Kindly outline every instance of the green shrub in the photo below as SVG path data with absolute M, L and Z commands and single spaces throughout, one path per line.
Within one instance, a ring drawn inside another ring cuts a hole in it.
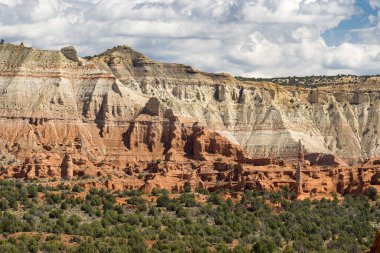
M 373 201 L 375 201 L 378 197 L 377 193 L 377 189 L 373 187 L 369 187 L 366 191 L 366 193 L 367 197 Z
M 77 192 L 77 193 L 85 191 L 84 190 L 84 188 L 79 185 L 75 185 L 72 189 L 72 192 Z

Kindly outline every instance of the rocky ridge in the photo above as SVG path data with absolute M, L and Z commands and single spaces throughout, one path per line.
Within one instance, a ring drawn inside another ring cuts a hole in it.
M 317 89 L 289 87 L 285 88 L 271 83 L 241 82 L 227 74 L 215 74 L 205 73 L 184 65 L 159 63 L 125 46 L 116 47 L 94 57 L 83 59 L 78 56 L 74 48 L 68 47 L 58 51 L 48 51 L 3 43 L 0 47 L 0 135 L 4 147 L 1 152 L 11 155 L 22 162 L 5 164 L 2 169 L 2 177 L 47 178 L 53 177 L 69 179 L 82 175 L 107 178 L 104 183 L 108 187 L 114 189 L 132 188 L 150 190 L 155 186 L 181 191 L 186 184 L 207 189 L 228 188 L 240 189 L 255 188 L 274 190 L 284 186 L 295 187 L 296 178 L 293 159 L 299 150 L 299 139 L 305 145 L 306 157 L 310 162 L 302 164 L 302 190 L 308 194 L 319 194 L 361 192 L 369 186 L 379 187 L 379 165 L 375 162 L 363 162 L 380 156 L 378 127 L 380 105 L 378 81 L 371 80 L 358 87 L 347 84 L 337 87 L 321 87 Z M 347 163 L 355 165 L 348 168 Z
M 231 141 L 239 144 L 254 157 L 290 157 L 296 155 L 298 139 L 302 139 L 308 151 L 334 154 L 350 162 L 356 162 L 375 157 L 379 157 L 378 130 L 379 84 L 380 80 L 373 78 L 367 79 L 365 83 L 353 85 L 347 84 L 336 87 L 329 86 L 312 89 L 292 87 L 285 88 L 270 83 L 246 82 L 239 81 L 226 74 L 209 74 L 197 71 L 190 67 L 178 64 L 168 64 L 155 62 L 127 47 L 117 47 L 89 60 L 100 68 L 114 75 L 126 86 L 143 95 L 154 96 L 168 104 L 176 114 L 193 119 L 223 134 Z

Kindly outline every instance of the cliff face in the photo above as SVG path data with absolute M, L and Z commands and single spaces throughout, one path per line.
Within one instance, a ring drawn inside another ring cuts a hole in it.
M 286 88 L 270 83 L 241 82 L 226 74 L 211 74 L 200 72 L 186 65 L 158 63 L 127 47 L 116 47 L 96 56 L 85 60 L 77 56 L 74 48 L 68 47 L 58 51 L 45 51 L 19 46 L 5 44 L 0 47 L 0 150 L 5 157 L 2 175 L 20 177 L 61 177 L 68 178 L 90 172 L 95 175 L 141 174 L 146 169 L 166 174 L 173 169 L 186 172 L 170 174 L 175 178 L 185 177 L 196 185 L 207 185 L 206 178 L 211 178 L 211 187 L 220 187 L 215 182 L 219 181 L 240 187 L 251 183 L 252 187 L 262 180 L 260 188 L 274 188 L 283 183 L 275 183 L 275 178 L 287 178 L 283 184 L 293 185 L 294 175 L 282 169 L 274 176 L 275 171 L 262 173 L 250 172 L 249 166 L 266 165 L 285 166 L 282 160 L 296 156 L 299 138 L 303 142 L 308 153 L 324 153 L 330 156 L 313 155 L 311 159 L 321 161 L 326 159 L 337 165 L 344 163 L 337 156 L 349 163 L 380 156 L 378 140 L 380 135 L 378 122 L 380 118 L 379 80 L 369 80 L 357 87 L 352 85 L 343 85 L 316 89 Z M 333 175 L 329 172 L 317 172 L 335 179 L 325 191 L 338 188 L 340 173 L 346 175 L 346 170 Z M 145 185 L 153 185 L 154 179 L 151 175 L 144 179 Z M 191 176 L 192 170 L 205 170 L 203 177 L 199 174 Z M 153 161 L 166 160 L 169 165 L 154 165 Z M 129 185 L 141 186 L 142 182 L 134 179 Z M 351 182 L 353 177 L 348 176 L 343 185 Z M 265 183 L 266 178 L 274 182 Z M 216 159 L 222 160 L 215 164 Z
M 121 137 L 122 133 L 128 128 L 129 121 L 137 111 L 141 109 L 148 99 L 140 96 L 123 85 L 113 75 L 99 69 L 95 65 L 82 60 L 74 61 L 67 58 L 62 52 L 44 51 L 12 45 L 0 45 L 0 136 L 7 150 L 22 160 L 31 154 L 40 153 L 55 153 L 60 154 L 70 149 L 77 150 L 86 158 L 95 163 L 103 160 L 105 156 L 112 155 L 112 149 L 123 148 Z M 111 127 L 113 132 L 109 133 Z
M 173 109 L 175 114 L 193 119 L 221 133 L 231 141 L 239 144 L 252 155 L 256 157 L 289 157 L 295 154 L 298 140 L 302 139 L 308 152 L 318 152 L 335 154 L 349 162 L 356 162 L 367 158 L 379 157 L 380 153 L 378 140 L 380 135 L 379 126 L 380 110 L 379 88 L 380 80 L 370 79 L 358 85 L 343 85 L 315 89 L 285 88 L 269 83 L 240 82 L 228 75 L 207 74 L 179 64 L 166 64 L 154 62 L 142 55 L 137 53 L 126 47 L 117 47 L 91 59 L 98 67 L 115 76 L 127 87 L 132 89 L 139 94 L 157 97 Z

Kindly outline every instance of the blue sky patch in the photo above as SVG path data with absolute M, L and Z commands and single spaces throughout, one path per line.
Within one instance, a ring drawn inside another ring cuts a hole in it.
M 377 25 L 370 22 L 370 16 L 376 16 L 379 9 L 377 8 L 375 9 L 371 7 L 368 0 L 356 0 L 356 10 L 355 14 L 348 19 L 344 20 L 340 22 L 339 26 L 332 29 L 326 31 L 322 35 L 328 46 L 338 46 L 345 42 L 356 43 L 361 43 L 363 42 L 360 35 L 362 31 L 373 28 Z

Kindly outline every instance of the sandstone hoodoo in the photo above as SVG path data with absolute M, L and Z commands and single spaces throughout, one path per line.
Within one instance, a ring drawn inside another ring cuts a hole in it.
M 67 180 L 84 175 L 107 178 L 105 186 L 114 189 L 141 189 L 149 191 L 156 187 L 181 192 L 186 185 L 213 190 L 222 188 L 275 190 L 286 186 L 305 196 L 328 195 L 332 192 L 343 193 L 361 193 L 371 186 L 380 189 L 380 164 L 375 162 L 380 155 L 379 138 L 380 88 L 378 79 L 363 80 L 359 87 L 354 84 L 346 84 L 309 88 L 281 86 L 273 83 L 238 80 L 229 75 L 205 73 L 181 64 L 169 64 L 157 62 L 125 46 L 119 46 L 93 57 L 80 58 L 73 47 L 66 47 L 59 51 L 49 51 L 7 44 L 0 44 L 0 128 L 1 176 L 5 178 L 61 178 Z M 294 159 L 300 150 L 299 160 Z

